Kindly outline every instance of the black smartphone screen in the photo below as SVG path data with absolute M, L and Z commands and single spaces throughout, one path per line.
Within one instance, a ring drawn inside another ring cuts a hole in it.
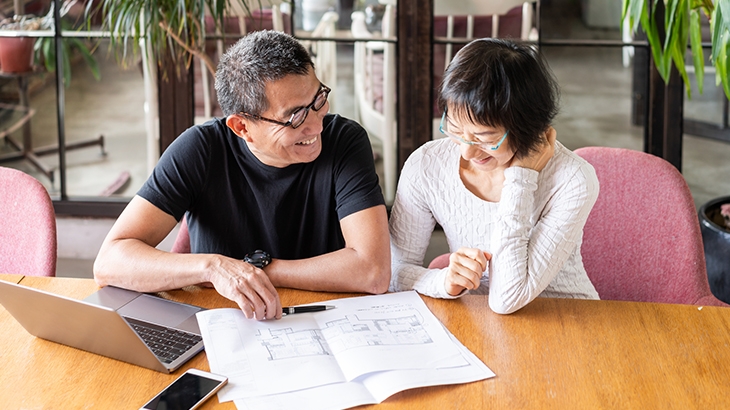
M 221 382 L 193 374 L 186 373 L 144 406 L 144 409 L 165 410 L 187 410 L 192 408 L 202 399 L 218 386 Z

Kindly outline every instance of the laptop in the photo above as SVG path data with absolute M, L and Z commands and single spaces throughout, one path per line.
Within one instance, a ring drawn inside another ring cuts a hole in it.
M 195 314 L 204 309 L 196 306 L 174 302 L 151 295 L 109 286 L 103 288 L 81 301 L 0 280 L 0 304 L 31 334 L 37 337 L 165 373 L 171 373 L 204 349 L 203 342 Z

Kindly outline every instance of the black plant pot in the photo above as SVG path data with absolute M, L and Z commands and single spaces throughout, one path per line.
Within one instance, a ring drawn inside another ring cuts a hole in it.
M 725 226 L 723 218 L 720 212 L 720 206 L 726 203 L 730 203 L 730 196 L 713 199 L 701 207 L 699 211 L 700 226 L 703 239 L 709 285 L 713 294 L 719 299 L 730 304 L 730 231 Z

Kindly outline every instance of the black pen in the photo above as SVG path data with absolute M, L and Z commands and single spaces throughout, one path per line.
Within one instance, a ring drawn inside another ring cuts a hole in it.
M 309 306 L 287 307 L 282 307 L 283 312 L 283 316 L 300 313 L 316 312 L 334 309 L 336 306 L 326 305 L 307 305 Z

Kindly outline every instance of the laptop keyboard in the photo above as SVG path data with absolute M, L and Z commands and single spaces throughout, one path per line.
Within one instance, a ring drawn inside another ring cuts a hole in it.
M 139 335 L 158 358 L 164 363 L 168 364 L 172 362 L 202 340 L 201 336 L 194 334 L 141 321 L 126 317 L 125 319 Z

